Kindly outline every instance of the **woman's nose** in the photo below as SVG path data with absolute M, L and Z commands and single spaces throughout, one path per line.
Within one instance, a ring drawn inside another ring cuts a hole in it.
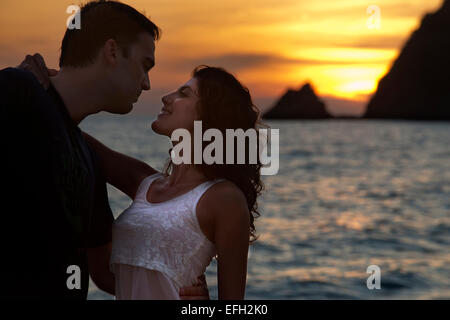
M 166 95 L 162 97 L 162 101 L 164 105 L 168 105 L 169 103 L 169 96 L 171 95 Z

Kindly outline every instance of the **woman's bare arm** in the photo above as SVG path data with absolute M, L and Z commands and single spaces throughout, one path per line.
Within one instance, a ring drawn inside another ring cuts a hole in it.
M 247 203 L 245 197 L 239 189 L 230 182 L 217 184 L 210 194 L 205 198 L 200 210 L 206 209 L 213 217 L 213 239 L 216 247 L 218 258 L 218 291 L 219 299 L 230 300 L 235 300 L 244 299 L 246 282 L 249 239 L 250 218 Z
M 96 139 L 84 132 L 83 133 L 84 137 L 99 158 L 101 168 L 108 183 L 114 186 L 126 194 L 132 199 L 134 199 L 138 186 L 144 178 L 158 172 L 144 162 L 143 162 L 113 150 L 109 148 Z

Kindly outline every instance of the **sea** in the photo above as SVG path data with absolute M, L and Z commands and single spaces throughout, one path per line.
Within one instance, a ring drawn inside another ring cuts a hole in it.
M 450 122 L 375 120 L 305 120 L 265 121 L 272 129 L 279 129 L 279 172 L 275 175 L 263 177 L 265 188 L 258 201 L 261 215 L 256 221 L 256 231 L 260 238 L 249 249 L 246 299 L 292 300 L 315 299 L 450 299 Z M 169 156 L 170 140 L 151 131 L 151 123 L 155 117 L 151 115 L 119 115 L 99 114 L 84 120 L 80 127 L 113 149 L 144 161 L 160 171 Z M 131 204 L 130 199 L 112 186 L 108 186 L 110 205 L 116 218 Z M 216 259 L 207 268 L 206 277 L 211 299 L 217 299 Z M 102 292 L 90 281 L 88 300 L 115 299 L 110 295 Z

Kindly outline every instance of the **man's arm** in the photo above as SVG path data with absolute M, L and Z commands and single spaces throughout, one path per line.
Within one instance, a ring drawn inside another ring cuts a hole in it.
M 105 245 L 93 248 L 87 248 L 88 263 L 89 273 L 91 278 L 98 288 L 112 295 L 115 295 L 115 279 L 114 274 L 110 271 L 109 266 L 110 259 L 111 253 L 111 241 Z
M 157 171 L 144 162 L 118 152 L 109 148 L 88 134 L 83 132 L 84 137 L 96 154 L 99 160 L 101 169 L 105 177 L 107 182 L 114 186 L 126 194 L 132 199 L 134 199 L 137 189 L 144 178 L 153 174 L 157 173 Z
M 197 284 L 194 286 L 180 288 L 179 293 L 181 300 L 208 300 L 210 299 L 206 281 L 205 275 L 203 275 L 198 278 Z

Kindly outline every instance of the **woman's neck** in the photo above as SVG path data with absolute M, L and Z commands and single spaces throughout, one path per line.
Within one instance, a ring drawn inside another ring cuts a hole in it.
M 193 184 L 204 181 L 208 178 L 197 168 L 191 164 L 184 164 L 178 165 L 172 164 L 172 171 L 168 178 L 168 182 L 169 186 L 184 184 Z

